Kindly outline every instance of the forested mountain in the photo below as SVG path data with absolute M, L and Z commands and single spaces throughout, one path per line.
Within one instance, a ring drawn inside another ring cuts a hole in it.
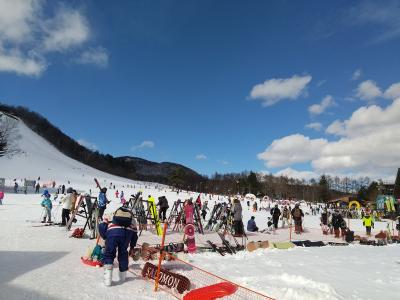
M 198 183 L 205 179 L 193 170 L 179 164 L 168 162 L 157 163 L 135 157 L 114 157 L 109 154 L 104 154 L 89 149 L 81 145 L 76 141 L 65 134 L 58 128 L 53 125 L 45 118 L 39 114 L 24 107 L 17 107 L 0 104 L 0 111 L 2 111 L 15 116 L 22 120 L 30 129 L 44 138 L 61 152 L 66 155 L 89 166 L 108 173 L 132 179 L 176 185 L 187 188 L 194 189 Z

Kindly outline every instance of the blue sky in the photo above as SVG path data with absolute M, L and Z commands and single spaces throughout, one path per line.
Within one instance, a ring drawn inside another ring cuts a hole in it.
M 369 147 L 356 140 L 366 133 L 348 125 L 359 122 L 351 115 L 358 110 L 367 119 L 373 108 L 380 108 L 382 114 L 397 110 L 394 99 L 399 96 L 400 44 L 400 4 L 390 1 L 336 1 L 328 4 L 320 1 L 120 1 L 116 4 L 109 1 L 18 1 L 0 0 L 0 82 L 0 101 L 8 104 L 25 106 L 40 113 L 73 138 L 114 156 L 126 155 L 137 156 L 156 161 L 170 161 L 184 164 L 203 174 L 249 170 L 278 173 L 283 170 L 291 175 L 303 177 L 324 173 L 373 176 L 378 167 L 378 176 L 391 175 L 391 168 L 385 160 L 373 167 L 369 162 L 380 152 L 366 153 L 337 152 L 331 148 Z M 372 134 L 370 123 L 361 126 Z M 400 162 L 400 158 L 393 153 L 392 162 Z M 338 126 L 327 130 L 336 119 Z M 385 127 L 382 135 L 394 129 Z M 394 116 L 391 125 L 398 126 Z M 350 139 L 353 144 L 341 145 Z

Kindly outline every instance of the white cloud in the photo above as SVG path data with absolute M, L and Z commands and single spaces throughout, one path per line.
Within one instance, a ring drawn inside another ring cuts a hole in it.
M 203 154 L 198 154 L 198 156 L 197 154 L 195 158 L 198 160 L 206 160 L 207 158 L 207 156 Z
M 78 11 L 64 8 L 61 8 L 54 18 L 46 21 L 44 27 L 45 37 L 43 43 L 44 49 L 47 51 L 64 51 L 82 44 L 88 40 L 90 32 L 86 18 Z
M 330 107 L 335 105 L 335 102 L 332 96 L 328 95 L 324 97 L 320 104 L 316 104 L 312 105 L 308 108 L 309 113 L 314 114 L 312 115 L 317 115 L 321 114 L 325 111 Z
M 258 100 L 262 101 L 262 106 L 270 106 L 284 99 L 295 99 L 304 94 L 307 86 L 311 81 L 312 77 L 308 75 L 302 76 L 294 75 L 293 77 L 284 79 L 271 79 L 267 80 L 263 83 L 255 85 L 251 90 L 249 99 L 254 100 Z
M 106 49 L 101 47 L 96 47 L 98 48 L 92 48 L 87 50 L 82 53 L 80 57 L 76 60 L 77 63 L 82 64 L 90 64 L 95 65 L 101 67 L 106 67 L 108 64 L 108 53 Z
M 353 74 L 352 73 L 352 77 L 351 80 L 354 81 L 359 79 L 362 75 L 362 70 L 360 69 L 356 69 L 358 70 L 355 70 Z
M 400 97 L 385 108 L 375 105 L 365 106 L 355 110 L 349 119 L 343 121 L 337 120 L 330 125 L 327 130 L 338 135 L 340 139 L 333 141 L 322 139 L 311 139 L 300 134 L 288 136 L 273 141 L 266 151 L 258 155 L 258 158 L 265 161 L 266 166 L 271 167 L 289 166 L 299 162 L 311 164 L 313 172 L 320 174 L 324 173 L 333 174 L 356 174 L 376 178 L 380 177 L 384 178 L 393 177 L 400 163 L 400 118 Z
M 229 165 L 229 162 L 225 160 L 217 160 L 217 162 L 222 164 L 225 165 Z
M 46 65 L 44 61 L 38 57 L 35 57 L 31 55 L 26 56 L 22 54 L 18 51 L 12 51 L 8 53 L 3 52 L 4 50 L 0 48 L 0 71 L 5 72 L 13 72 L 21 75 L 36 76 L 40 75 L 46 68 Z
M 315 157 L 319 156 L 322 149 L 328 142 L 324 139 L 315 139 L 313 140 L 300 134 L 295 134 L 273 141 L 272 143 L 265 151 L 257 155 L 258 159 L 264 160 L 267 167 L 271 168 L 293 165 L 291 164 L 306 162 L 311 160 Z
M 360 83 L 356 91 L 356 96 L 361 99 L 370 101 L 382 96 L 382 92 L 375 82 L 371 80 L 367 80 L 361 83 Z
M 0 0 L 0 40 L 18 43 L 22 42 L 28 38 L 31 33 L 33 29 L 31 25 L 36 19 L 40 9 L 39 0 Z
M 89 149 L 94 151 L 98 150 L 98 148 L 96 144 L 89 142 L 84 139 L 81 138 L 76 141 L 80 144 L 80 145 L 85 147 Z
M 343 122 L 340 121 L 340 120 L 336 120 L 328 126 L 325 132 L 329 134 L 338 135 L 343 135 L 344 131 L 345 131 Z
M 309 180 L 313 178 L 316 179 L 317 179 L 321 176 L 316 173 L 312 171 L 298 171 L 294 169 L 290 168 L 285 168 L 275 173 L 274 175 L 279 176 L 285 176 L 289 178 L 292 178 L 302 180 L 302 179 Z
M 305 126 L 306 128 L 313 129 L 317 131 L 320 131 L 322 128 L 322 124 L 318 122 L 312 122 L 314 123 L 310 123 Z
M 378 43 L 383 42 L 400 37 L 400 23 L 399 19 L 400 11 L 400 5 L 398 1 L 360 1 L 357 5 L 353 6 L 346 14 L 347 22 L 352 25 L 362 26 L 369 25 L 373 30 L 369 36 L 373 36 L 369 43 Z
M 135 146 L 133 146 L 131 150 L 134 151 L 146 148 L 154 148 L 155 144 L 153 141 L 146 141 L 148 140 L 144 141 L 139 145 Z
M 400 98 L 400 82 L 398 83 L 393 84 L 385 91 L 384 96 L 385 98 L 392 99 Z
M 48 53 L 53 51 L 62 52 L 65 56 L 67 51 L 71 49 L 81 47 L 89 41 L 91 34 L 88 22 L 85 16 L 78 10 L 70 8 L 65 5 L 56 5 L 50 4 L 50 1 L 40 0 L 0 0 L 0 72 L 11 72 L 19 75 L 32 76 L 40 76 L 46 69 L 49 63 L 47 63 Z M 106 66 L 107 58 L 101 53 L 90 53 L 93 55 L 86 54 L 84 50 L 81 59 L 87 63 L 98 64 L 96 65 Z M 100 47 L 92 49 L 104 49 Z M 70 56 L 77 52 L 70 53 Z

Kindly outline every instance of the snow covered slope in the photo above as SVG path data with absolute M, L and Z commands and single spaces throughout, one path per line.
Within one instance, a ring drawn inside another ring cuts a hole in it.
M 186 260 L 204 269 L 278 299 L 292 300 L 345 299 L 397 299 L 400 292 L 400 250 L 400 245 L 380 247 L 352 245 L 347 247 L 295 248 L 288 250 L 262 249 L 252 252 L 241 252 L 235 255 L 222 257 L 216 253 L 200 253 L 184 256 Z M 164 292 L 153 293 L 153 285 L 129 273 L 127 282 L 106 288 L 102 284 L 102 271 L 82 264 L 80 259 L 94 243 L 94 240 L 69 238 L 70 232 L 56 226 L 36 227 L 43 211 L 40 205 L 41 195 L 5 194 L 4 205 L 0 205 L 0 299 L 29 299 L 34 300 L 53 299 L 174 299 Z M 119 191 L 123 190 L 127 196 L 142 189 L 145 198 L 150 194 L 156 197 L 166 195 L 172 208 L 172 202 L 179 198 L 198 197 L 195 193 L 182 192 L 178 194 L 165 186 L 138 182 L 110 175 L 87 166 L 65 156 L 21 122 L 19 126 L 21 136 L 20 147 L 25 153 L 11 158 L 0 157 L 0 177 L 10 179 L 36 179 L 40 176 L 42 182 L 55 180 L 59 184 L 67 184 L 83 191 L 96 190 L 92 177 L 97 177 L 102 185 L 114 184 Z M 305 215 L 305 232 L 300 236 L 294 236 L 293 239 L 336 240 L 331 236 L 323 236 L 319 227 L 319 216 Z M 249 240 L 288 241 L 290 234 L 289 228 L 283 228 L 274 234 L 248 233 Z M 243 204 L 244 223 L 254 214 L 259 228 L 265 228 L 269 212 L 264 211 L 252 212 Z M 151 244 L 159 243 L 161 238 L 145 230 L 139 239 L 139 243 L 147 242 Z M 114 194 L 114 190 L 108 190 L 108 197 L 112 201 L 105 212 L 109 215 L 120 205 Z M 196 234 L 196 243 L 203 244 L 208 240 L 220 242 L 215 232 L 204 235 Z M 182 233 L 168 231 L 166 243 L 182 240 Z M 365 234 L 360 220 L 351 220 L 351 228 L 360 234 Z M 61 208 L 55 200 L 53 214 L 56 221 L 60 220 Z M 376 223 L 373 234 L 386 227 L 386 222 Z M 72 228 L 83 227 L 83 220 L 79 218 Z M 210 199 L 211 204 L 221 201 L 221 197 L 215 196 Z M 203 200 L 211 198 L 203 195 Z
M 9 157 L 0 157 L 0 178 L 13 179 L 18 179 L 23 180 L 24 178 L 34 180 L 40 177 L 42 182 L 55 181 L 60 184 L 69 182 L 77 188 L 81 188 L 92 182 L 94 177 L 100 180 L 106 178 L 110 182 L 128 182 L 133 183 L 133 181 L 123 178 L 105 173 L 70 158 L 59 151 L 43 138 L 34 132 L 21 121 L 18 124 L 19 133 L 21 137 L 18 142 L 19 148 L 24 153 Z

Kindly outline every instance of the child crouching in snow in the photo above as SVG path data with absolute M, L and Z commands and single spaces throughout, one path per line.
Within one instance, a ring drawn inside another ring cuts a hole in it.
M 51 223 L 51 217 L 52 203 L 51 201 L 49 192 L 46 190 L 45 190 L 42 196 L 44 196 L 44 198 L 41 203 L 41 206 L 44 207 L 44 212 L 43 221 L 42 219 L 41 223 L 46 223 L 46 218 L 48 219 L 47 223 Z
M 119 281 L 124 282 L 126 277 L 126 273 L 128 269 L 128 248 L 133 249 L 136 245 L 138 237 L 137 232 L 136 223 L 130 210 L 124 207 L 120 207 L 115 212 L 111 223 L 106 222 L 99 224 L 99 231 L 100 235 L 105 241 L 105 250 L 103 258 L 104 270 L 104 282 L 105 286 L 110 286 L 112 281 L 113 263 L 118 249 L 119 277 Z

